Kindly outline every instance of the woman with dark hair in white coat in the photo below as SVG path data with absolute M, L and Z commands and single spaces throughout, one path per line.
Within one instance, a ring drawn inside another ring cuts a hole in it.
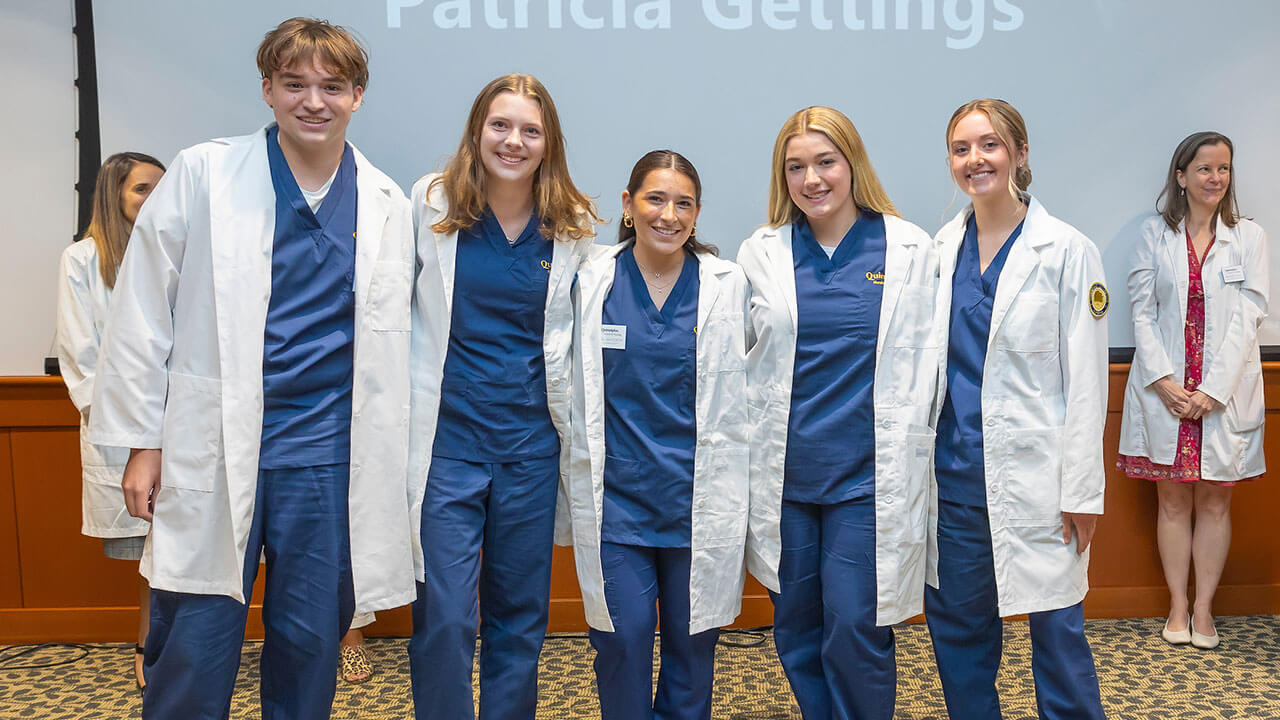
M 1260 226 L 1239 215 L 1235 197 L 1232 142 L 1218 132 L 1199 132 L 1186 137 L 1175 150 L 1161 196 L 1160 213 L 1144 222 L 1128 281 L 1134 326 L 1135 352 L 1126 387 L 1118 466 L 1130 477 L 1158 481 L 1157 539 L 1170 597 L 1170 610 L 1161 636 L 1168 642 L 1210 649 L 1219 645 L 1211 605 L 1227 556 L 1230 538 L 1229 504 L 1234 483 L 1263 475 L 1264 407 L 1258 329 L 1268 310 L 1269 274 L 1267 239 Z M 1189 606 L 1186 589 L 1193 561 L 1195 570 L 1195 602 Z
M 1087 591 L 1088 548 L 1103 505 L 1104 476 L 1102 449 L 1108 371 L 1106 313 L 1109 302 L 1099 251 L 1087 237 L 1053 216 L 1025 190 L 1031 182 L 1026 125 L 1017 110 L 1002 100 L 969 101 L 954 113 L 945 133 L 953 180 L 973 203 L 939 231 L 936 241 L 942 261 L 937 324 L 947 341 L 936 454 L 936 551 L 924 606 L 951 720 L 993 720 L 1001 717 L 995 682 L 1001 658 L 1002 616 L 1029 613 L 1033 672 L 1040 718 L 1054 720 L 1104 717 L 1096 673 L 1084 632 L 1082 601 Z
M 139 562 L 150 523 L 128 514 L 120 484 L 129 455 L 128 449 L 94 445 L 88 441 L 88 424 L 102 335 L 112 292 L 123 255 L 140 208 L 164 172 L 164 166 L 152 156 L 134 152 L 113 154 L 104 162 L 96 177 L 91 220 L 82 239 L 65 249 L 60 261 L 56 340 L 60 372 L 73 403 L 81 413 L 82 511 L 82 534 L 103 538 L 104 554 L 109 558 Z M 145 686 L 142 669 L 143 651 L 149 627 L 150 587 L 145 577 L 139 577 L 139 628 L 135 656 L 135 678 L 139 690 Z
M 752 497 L 747 556 L 748 568 L 772 593 L 777 651 L 805 720 L 848 718 L 889 720 L 895 705 L 896 671 L 892 625 L 920 612 L 925 579 L 927 492 L 934 437 L 931 422 L 940 349 L 932 327 L 939 259 L 926 232 L 900 218 L 878 180 L 861 139 L 849 118 L 830 107 L 809 107 L 790 116 L 778 134 L 773 153 L 768 223 L 743 243 L 738 258 L 752 286 L 750 317 L 756 343 L 748 354 L 748 395 L 751 406 Z
M 677 152 L 656 149 L 637 161 L 622 197 L 623 215 L 616 246 L 595 246 L 579 272 L 574 292 L 575 326 L 571 462 L 567 484 L 576 565 L 593 647 L 601 713 L 603 720 L 710 720 L 714 655 L 720 626 L 731 623 L 740 611 L 749 498 L 746 369 L 748 285 L 741 269 L 698 238 L 696 227 L 702 188 L 694 165 Z M 661 620 L 661 666 L 655 695 L 652 677 L 653 635 Z

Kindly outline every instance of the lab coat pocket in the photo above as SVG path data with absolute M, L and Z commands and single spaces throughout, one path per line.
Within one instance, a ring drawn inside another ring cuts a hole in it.
M 1234 393 L 1229 399 L 1225 409 L 1228 427 L 1235 432 L 1248 432 L 1256 429 L 1264 422 L 1265 408 L 1261 373 L 1255 369 L 1246 369 L 1242 376 Z
M 396 261 L 379 261 L 375 265 L 365 304 L 366 310 L 365 314 L 372 330 L 380 332 L 408 332 L 410 328 L 412 279 L 413 279 L 412 265 L 406 262 Z
M 1029 526 L 1047 525 L 1060 522 L 1061 512 L 1060 491 L 1062 467 L 1062 434 L 1060 428 L 1038 428 L 1011 431 L 1008 454 L 1006 458 L 1004 472 L 997 475 L 997 482 L 1003 485 L 1004 493 L 1003 502 L 1007 521 L 1010 525 Z
M 715 449 L 710 455 L 708 477 L 695 476 L 693 519 L 694 533 L 704 540 L 703 544 L 708 547 L 740 544 L 745 541 L 750 499 L 749 495 L 748 452 L 747 448 Z
M 1021 352 L 1049 352 L 1057 349 L 1059 324 L 1058 315 L 1058 295 L 1054 293 L 1025 292 L 1018 295 L 1010 307 L 999 331 L 998 347 Z
M 219 380 L 173 372 L 168 374 L 168 392 L 163 423 L 162 438 L 163 449 L 161 483 L 163 487 L 209 492 L 213 491 L 221 463 L 222 433 L 222 406 Z

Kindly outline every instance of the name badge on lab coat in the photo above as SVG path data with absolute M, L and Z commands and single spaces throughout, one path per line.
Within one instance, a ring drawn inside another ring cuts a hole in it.
M 1245 278 L 1244 272 L 1242 266 L 1238 265 L 1234 265 L 1222 268 L 1222 279 L 1224 283 L 1237 283 L 1242 282 Z
M 626 342 L 626 335 L 627 327 L 624 325 L 618 325 L 602 324 L 601 328 L 602 342 L 602 347 L 606 349 L 612 349 L 625 350 Z

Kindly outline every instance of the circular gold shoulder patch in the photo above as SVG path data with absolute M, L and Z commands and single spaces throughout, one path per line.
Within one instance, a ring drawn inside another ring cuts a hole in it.
M 1101 282 L 1096 282 L 1091 285 L 1089 292 L 1089 308 L 1092 315 L 1096 318 L 1100 318 L 1104 317 L 1109 307 L 1110 300 L 1108 291 Z

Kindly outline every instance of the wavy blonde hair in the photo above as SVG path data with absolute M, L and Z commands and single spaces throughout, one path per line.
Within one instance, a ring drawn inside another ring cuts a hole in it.
M 769 214 L 768 225 L 775 228 L 797 221 L 804 213 L 792 200 L 787 186 L 785 164 L 789 141 L 810 132 L 819 132 L 832 142 L 851 166 L 851 194 L 856 205 L 861 209 L 895 216 L 899 215 L 877 177 L 860 136 L 850 119 L 838 110 L 823 106 L 813 106 L 796 112 L 782 126 L 774 146 L 769 197 Z
M 951 151 L 951 138 L 956 125 L 965 117 L 974 112 L 980 112 L 987 116 L 996 135 L 1005 146 L 1011 162 L 1016 165 L 1017 156 L 1023 149 L 1028 147 L 1028 134 L 1025 122 L 1020 112 L 1005 100 L 985 98 L 968 101 L 954 112 L 948 124 L 945 138 L 949 158 Z M 1021 201 L 1022 193 L 1026 192 L 1032 181 L 1032 174 L 1028 161 L 1020 166 L 1015 166 L 1009 177 L 1009 192 L 1014 199 Z
M 540 232 L 549 239 L 566 237 L 575 240 L 594 235 L 594 226 L 600 219 L 591 200 L 574 185 L 569 175 L 564 138 L 555 105 L 545 87 L 533 75 L 511 74 L 494 79 L 482 89 L 473 103 L 459 148 L 440 175 L 433 181 L 429 191 L 439 184 L 448 199 L 447 215 L 430 227 L 436 234 L 447 234 L 469 228 L 480 221 L 487 207 L 484 166 L 479 158 L 479 138 L 492 101 L 503 92 L 531 99 L 539 105 L 546 146 L 542 161 L 534 175 L 534 208 L 541 222 Z

